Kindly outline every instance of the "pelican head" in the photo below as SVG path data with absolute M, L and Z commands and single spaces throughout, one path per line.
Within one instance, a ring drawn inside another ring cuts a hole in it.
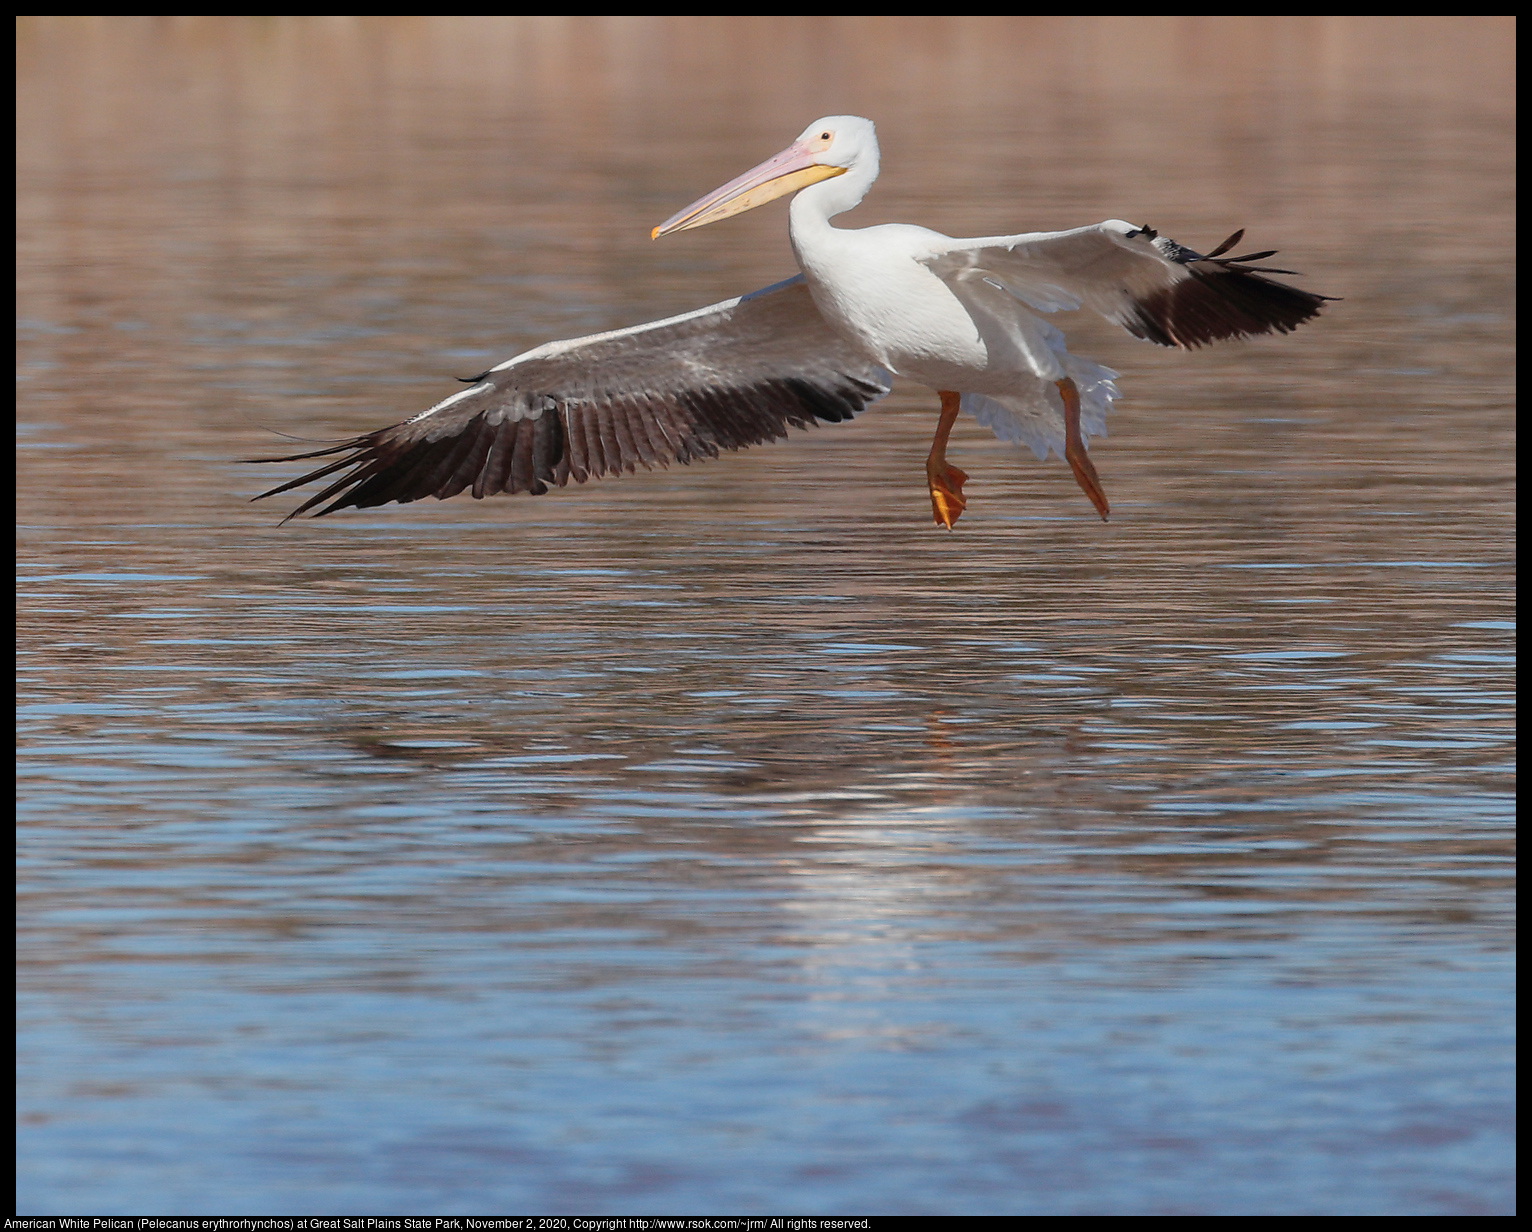
M 859 116 L 826 116 L 809 125 L 792 145 L 676 213 L 650 232 L 653 239 L 669 233 L 701 226 L 748 210 L 821 181 L 853 172 L 857 185 L 848 202 L 832 212 L 840 212 L 859 201 L 878 174 L 879 153 L 873 122 Z

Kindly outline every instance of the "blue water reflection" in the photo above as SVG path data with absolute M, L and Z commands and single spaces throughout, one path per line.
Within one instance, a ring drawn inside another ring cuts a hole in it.
M 1514 523 L 1513 72 L 1475 20 L 1222 19 L 1173 25 L 973 19 L 945 24 L 400 19 L 75 19 L 21 25 L 18 700 L 18 1209 L 23 1213 L 859 1213 L 1505 1215 L 1513 1212 Z M 867 221 L 918 220 L 959 232 L 1148 214 L 1187 240 L 1257 223 L 1338 304 L 1300 335 L 1174 356 L 1088 324 L 1084 351 L 1129 374 L 1099 459 L 1114 521 L 1097 522 L 1067 475 L 972 431 L 953 438 L 973 499 L 956 532 L 933 530 L 921 473 L 934 407 L 909 388 L 854 423 L 715 461 L 520 500 L 431 502 L 277 526 L 284 509 L 245 503 L 267 480 L 234 459 L 277 451 L 267 430 L 340 437 L 435 401 L 442 383 L 550 337 L 627 324 L 771 283 L 789 260 L 778 217 L 667 249 L 644 236 L 676 203 L 850 96 L 879 117 L 890 164 Z M 771 85 L 752 68 L 768 35 L 793 47 Z M 851 94 L 821 100 L 826 30 Z M 1204 133 L 1164 159 L 1164 133 Z

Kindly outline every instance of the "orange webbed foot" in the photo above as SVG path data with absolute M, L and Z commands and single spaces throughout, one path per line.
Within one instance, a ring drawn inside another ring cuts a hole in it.
M 928 467 L 928 484 L 933 510 L 933 519 L 936 524 L 943 525 L 950 530 L 966 508 L 966 500 L 962 492 L 963 485 L 968 478 L 968 474 L 956 467 L 943 463 L 938 467 Z

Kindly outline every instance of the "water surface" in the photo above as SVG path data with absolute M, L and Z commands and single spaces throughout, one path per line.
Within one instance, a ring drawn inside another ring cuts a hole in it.
M 19 1210 L 25 1212 L 1472 1214 L 1510 1214 L 1514 495 L 1511 36 L 1495 21 L 877 22 L 29 19 L 20 41 Z M 859 421 L 739 455 L 530 498 L 436 501 L 277 525 L 287 506 L 246 502 L 287 471 L 240 466 L 294 436 L 336 438 L 414 414 L 467 376 L 543 340 L 644 321 L 768 284 L 792 271 L 781 207 L 650 245 L 647 228 L 835 110 L 878 120 L 886 172 L 852 225 L 902 219 L 968 235 L 1131 218 L 1204 249 L 1238 225 L 1339 302 L 1294 336 L 1166 354 L 1093 321 L 1064 321 L 1076 349 L 1122 371 L 1124 396 L 1094 454 L 1114 507 L 1102 525 L 1068 475 L 960 424 L 951 457 L 971 474 L 969 511 L 953 534 L 933 529 L 921 472 L 936 400 L 908 385 Z

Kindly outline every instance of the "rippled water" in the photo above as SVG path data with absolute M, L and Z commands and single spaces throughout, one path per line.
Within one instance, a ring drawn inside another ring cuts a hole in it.
M 20 27 L 19 1211 L 30 1213 L 381 1211 L 1511 1214 L 1514 367 L 1510 36 L 1495 22 L 745 23 L 33 19 Z M 311 438 L 350 434 L 423 409 L 465 376 L 541 340 L 636 322 L 765 285 L 791 270 L 779 208 L 651 246 L 647 227 L 778 147 L 817 113 L 850 109 L 879 120 L 886 175 L 852 225 L 902 218 L 968 234 L 1126 217 L 1203 247 L 1239 224 L 1340 302 L 1296 336 L 1168 355 L 1088 321 L 1068 324 L 1077 349 L 1124 372 L 1111 438 L 1095 450 L 1114 518 L 1100 524 L 1068 474 L 959 426 L 951 458 L 971 473 L 969 512 L 951 535 L 931 527 L 922 471 L 936 400 L 909 386 L 859 421 L 720 460 L 531 498 L 434 502 L 276 525 L 285 508 L 245 503 L 274 477 L 235 460 L 274 451 L 268 428 Z

